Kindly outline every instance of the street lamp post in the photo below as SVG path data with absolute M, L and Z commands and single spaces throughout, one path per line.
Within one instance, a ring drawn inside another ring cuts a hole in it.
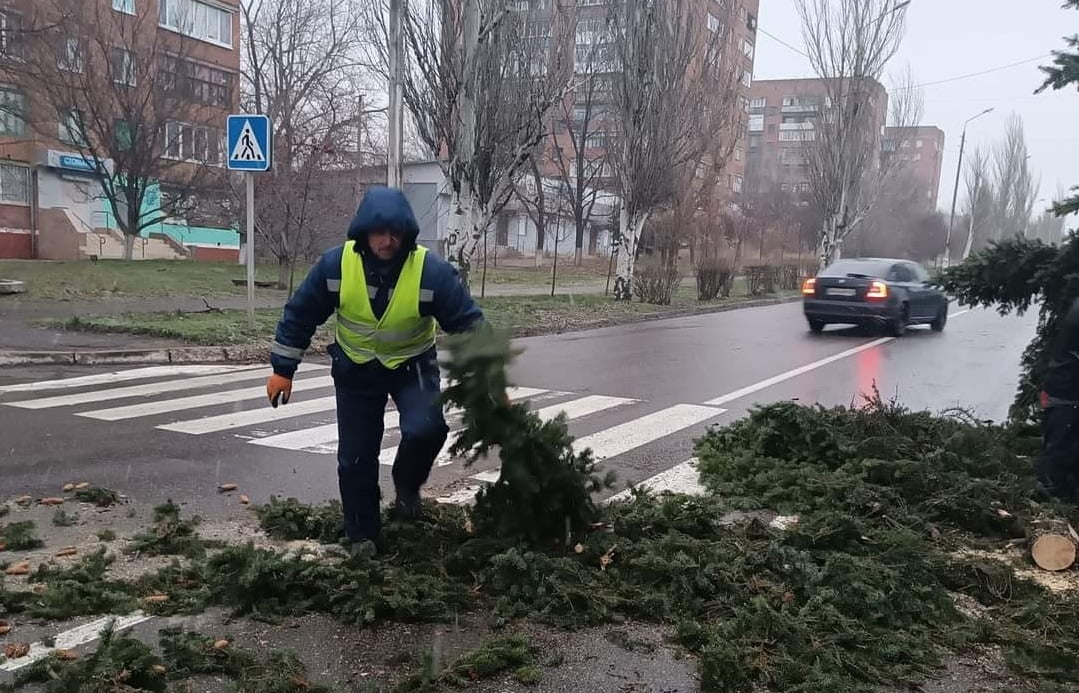
M 963 159 L 965 151 L 965 144 L 967 129 L 968 125 L 974 120 L 992 112 L 995 108 L 990 108 L 968 119 L 964 124 L 961 141 L 961 145 L 957 170 L 949 223 L 946 238 L 943 261 L 943 267 L 947 269 L 950 265 L 950 244 L 954 225 L 959 185 L 961 176 Z

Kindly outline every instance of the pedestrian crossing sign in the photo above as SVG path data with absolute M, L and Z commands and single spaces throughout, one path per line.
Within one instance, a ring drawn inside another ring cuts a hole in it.
M 228 116 L 227 135 L 228 169 L 237 171 L 264 172 L 271 168 L 272 160 L 272 131 L 269 117 L 264 115 L 243 114 Z

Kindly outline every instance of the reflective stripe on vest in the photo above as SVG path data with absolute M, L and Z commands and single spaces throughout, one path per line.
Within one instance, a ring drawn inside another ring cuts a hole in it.
M 348 241 L 343 249 L 341 267 L 341 283 L 336 322 L 336 340 L 343 353 L 354 362 L 360 364 L 377 359 L 387 368 L 394 369 L 435 346 L 436 330 L 434 319 L 420 315 L 421 278 L 427 249 L 420 247 L 410 253 L 401 270 L 395 290 L 381 319 L 375 319 L 361 255 L 354 250 L 355 241 Z

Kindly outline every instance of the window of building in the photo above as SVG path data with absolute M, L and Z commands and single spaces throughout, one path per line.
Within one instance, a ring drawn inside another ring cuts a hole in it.
M 749 117 L 749 132 L 760 132 L 764 130 L 764 114 L 756 114 Z
M 750 151 L 756 150 L 760 147 L 761 143 L 761 135 L 757 134 L 749 135 L 748 142 L 748 146 Z
M 58 66 L 63 70 L 78 73 L 83 73 L 83 50 L 79 38 L 75 37 L 68 37 L 61 45 L 58 60 Z
M 748 69 L 743 71 L 742 83 L 746 88 L 750 88 L 752 85 L 752 72 Z
M 197 39 L 232 48 L 233 14 L 227 10 L 195 0 L 159 0 L 159 25 L 163 27 Z
M 754 44 L 747 40 L 743 40 L 743 52 L 745 56 L 752 60 L 755 54 L 755 49 Z
M 594 6 L 605 5 L 607 2 L 607 0 L 577 0 L 577 6 Z
M 788 107 L 793 106 L 797 104 L 797 98 L 793 96 L 784 96 L 782 100 L 782 107 Z
M 0 54 L 11 57 L 19 57 L 22 52 L 22 29 L 23 23 L 21 14 L 5 9 L 0 11 Z
M 112 8 L 117 11 L 131 15 L 135 15 L 135 0 L 112 0 Z
M 60 113 L 59 124 L 59 131 L 58 135 L 60 140 L 68 144 L 78 147 L 84 147 L 88 146 L 83 115 L 81 112 L 75 109 L 70 109 Z
M 120 48 L 114 48 L 112 55 L 113 81 L 118 84 L 129 86 L 136 86 L 137 82 L 136 55 L 132 51 Z
M 210 105 L 230 106 L 232 102 L 234 74 L 208 65 L 186 60 L 182 60 L 169 56 L 163 56 L 160 61 L 160 68 L 166 76 L 164 83 L 167 90 L 177 92 L 185 98 Z
M 134 146 L 135 132 L 131 122 L 125 119 L 115 119 L 113 129 L 116 146 L 119 151 L 130 151 Z
M 716 32 L 720 31 L 722 24 L 719 18 L 714 15 L 709 13 L 707 17 L 707 27 L 709 31 Z
M 743 188 L 743 177 L 735 174 L 732 178 L 732 190 L 737 193 L 741 193 Z
M 594 132 L 588 134 L 584 141 L 584 147 L 587 149 L 600 149 L 608 147 L 607 133 L 603 132 Z
M 26 94 L 12 87 L 0 87 L 0 137 L 21 137 L 25 135 L 26 129 Z
M 740 147 L 736 147 L 734 151 L 734 157 L 735 161 L 742 161 L 744 158 L 744 150 Z
M 916 141 L 916 148 L 921 149 L 923 148 L 923 140 L 919 139 L 917 140 Z
M 0 163 L 0 202 L 7 204 L 29 205 L 30 201 L 30 169 L 26 166 L 10 163 Z
M 166 124 L 164 151 L 165 158 L 202 163 L 216 166 L 221 165 L 224 160 L 224 133 L 214 128 L 203 127 L 175 121 L 171 121 Z
M 767 98 L 763 97 L 758 98 L 753 98 L 750 103 L 750 108 L 753 110 L 762 109 L 766 108 L 767 104 Z
M 740 97 L 742 105 L 743 111 L 746 113 L 750 113 L 750 109 L 749 100 L 745 97 Z

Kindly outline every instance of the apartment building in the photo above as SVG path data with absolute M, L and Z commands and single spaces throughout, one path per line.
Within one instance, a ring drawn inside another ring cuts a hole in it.
M 54 13 L 65 8 L 63 0 L 7 0 L 0 3 L 0 257 L 74 260 L 92 257 L 110 258 L 122 256 L 124 240 L 109 202 L 104 198 L 99 170 L 84 154 L 91 145 L 79 126 L 86 118 L 79 109 L 109 107 L 101 94 L 84 94 L 85 102 L 59 111 L 41 82 L 32 78 L 24 68 L 32 35 L 37 51 Z M 213 171 L 213 179 L 220 182 L 220 201 L 225 201 L 224 130 L 226 116 L 239 108 L 240 35 L 239 0 L 79 0 L 79 8 L 96 21 L 80 24 L 81 35 L 51 33 L 58 68 L 83 75 L 91 55 L 108 54 L 104 47 L 111 43 L 111 72 L 116 82 L 136 89 L 136 76 L 158 71 L 180 105 L 165 123 L 159 114 L 153 123 L 166 131 L 160 156 L 184 164 L 169 170 L 174 179 L 154 180 L 147 189 L 142 212 L 156 218 L 169 195 L 178 195 L 177 186 L 195 168 Z M 170 217 L 143 230 L 134 247 L 134 258 L 237 259 L 240 239 L 226 206 L 199 205 L 184 217 Z M 138 115 L 121 117 L 118 104 L 114 137 L 132 139 L 132 128 L 145 127 Z M 115 162 L 107 159 L 104 168 L 112 172 Z M 104 159 L 101 148 L 94 147 L 96 158 Z
M 539 163 L 542 174 L 556 190 L 558 180 L 585 177 L 589 188 L 605 200 L 595 209 L 606 209 L 612 205 L 610 191 L 615 189 L 614 173 L 605 157 L 609 148 L 616 145 L 611 96 L 618 64 L 616 47 L 609 43 L 607 24 L 612 0 L 517 0 L 512 6 L 522 19 L 522 44 L 547 56 L 547 69 L 560 70 L 560 75 L 571 79 L 575 87 L 567 93 L 565 102 L 552 110 L 551 134 Z M 744 124 L 748 111 L 756 48 L 759 0 L 692 0 L 694 11 L 710 34 L 726 34 L 731 44 L 723 51 L 736 61 L 741 93 L 734 107 L 739 112 L 731 121 L 739 123 L 731 133 L 717 133 L 717 137 L 731 136 L 735 142 L 721 175 L 721 192 L 730 202 L 736 200 L 744 185 L 747 146 Z M 514 218 L 498 220 L 498 243 L 517 248 L 528 247 L 537 234 L 526 214 L 511 210 L 505 214 Z M 610 219 L 596 216 L 586 240 L 586 249 L 593 252 L 604 247 L 602 239 Z M 705 61 L 706 46 L 701 46 L 701 62 Z M 580 170 L 578 159 L 583 159 L 585 170 Z
M 746 173 L 749 189 L 756 193 L 766 192 L 776 187 L 785 192 L 804 194 L 811 190 L 806 158 L 806 148 L 816 140 L 818 121 L 829 107 L 827 86 L 821 79 L 791 79 L 787 80 L 759 80 L 754 82 L 750 91 L 748 136 L 746 156 Z M 888 94 L 884 87 L 873 80 L 869 86 L 870 93 L 869 104 L 872 109 L 871 126 L 867 134 L 882 142 L 885 134 L 888 110 Z
M 910 194 L 923 204 L 923 211 L 929 213 L 937 210 L 942 171 L 943 157 L 946 138 L 944 131 L 935 126 L 919 126 L 907 128 L 888 127 L 885 132 L 883 156 L 898 156 L 903 165 L 899 174 L 913 189 Z

